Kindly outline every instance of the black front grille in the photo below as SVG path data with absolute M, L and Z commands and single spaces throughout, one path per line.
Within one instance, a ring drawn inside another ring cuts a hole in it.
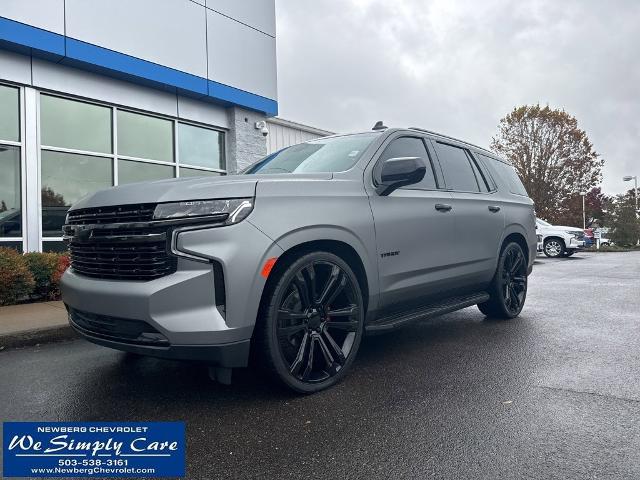
M 161 241 L 144 243 L 132 242 L 118 242 L 80 243 L 72 241 L 69 246 L 71 254 L 71 266 L 75 272 L 91 277 L 100 278 L 139 280 L 151 280 L 172 273 L 176 270 L 176 258 L 167 254 L 166 239 Z
M 154 204 L 145 204 L 81 209 L 69 212 L 68 221 L 64 228 L 65 237 L 69 242 L 69 248 L 71 256 L 71 266 L 76 273 L 95 278 L 127 280 L 152 280 L 175 272 L 177 267 L 177 259 L 169 253 L 170 248 L 171 226 L 161 221 L 153 221 Z
M 146 322 L 139 320 L 135 320 L 95 314 L 68 307 L 69 319 L 73 327 L 85 334 L 103 339 L 125 343 L 141 345 L 160 346 L 169 346 L 169 342 L 167 338 L 156 329 Z
M 67 219 L 67 224 L 78 225 L 120 223 L 139 222 L 152 221 L 156 204 L 136 204 L 134 205 L 125 205 L 94 208 L 87 208 L 69 211 Z

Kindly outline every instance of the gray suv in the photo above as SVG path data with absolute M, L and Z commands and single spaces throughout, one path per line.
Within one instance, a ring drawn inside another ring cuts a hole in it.
M 248 366 L 250 358 L 287 386 L 299 392 L 313 392 L 329 387 L 344 377 L 355 358 L 363 335 L 388 331 L 418 320 L 475 305 L 487 316 L 510 320 L 522 311 L 527 291 L 527 279 L 536 255 L 534 206 L 512 167 L 488 151 L 465 142 L 417 128 L 393 129 L 377 125 L 372 131 L 327 137 L 288 147 L 264 158 L 239 175 L 167 180 L 121 186 L 99 191 L 79 201 L 68 213 L 63 231 L 71 253 L 71 267 L 62 278 L 62 292 L 72 327 L 90 342 L 143 355 L 207 362 L 213 378 L 228 384 L 232 368 Z

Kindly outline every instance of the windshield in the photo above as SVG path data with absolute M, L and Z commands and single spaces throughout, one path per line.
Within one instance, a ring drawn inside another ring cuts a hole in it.
M 551 226 L 551 224 L 549 224 L 549 223 L 545 221 L 540 219 L 536 219 L 537 223 L 543 226 Z
M 375 132 L 324 138 L 303 143 L 285 148 L 266 157 L 242 172 L 246 174 L 308 173 L 331 172 L 341 172 L 350 169 L 358 160 L 369 145 L 380 133 Z

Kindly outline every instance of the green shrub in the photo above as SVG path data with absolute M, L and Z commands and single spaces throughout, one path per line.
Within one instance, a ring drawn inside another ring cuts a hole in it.
M 51 287 L 48 295 L 51 300 L 60 300 L 60 281 L 62 276 L 70 264 L 70 257 L 66 254 L 61 254 L 63 255 L 58 255 L 56 268 L 51 278 Z
M 55 253 L 48 253 L 31 252 L 23 255 L 28 267 L 32 274 L 35 281 L 35 288 L 33 293 L 39 297 L 48 297 L 52 282 L 52 278 L 57 269 L 60 255 Z
M 35 286 L 35 282 L 32 274 L 27 265 L 25 258 L 13 248 L 0 247 L 0 305 L 8 305 L 27 297 L 31 294 Z
M 603 252 L 627 252 L 631 251 L 640 250 L 638 246 L 632 245 L 634 246 L 627 246 L 611 245 L 609 246 L 601 246 L 599 250 L 594 249 L 594 251 Z

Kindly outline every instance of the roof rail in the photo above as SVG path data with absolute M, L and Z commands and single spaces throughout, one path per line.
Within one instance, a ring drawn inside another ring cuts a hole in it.
M 409 127 L 409 129 L 431 134 L 444 138 L 456 141 L 462 143 L 466 144 L 473 147 L 488 153 L 496 157 L 495 153 L 487 149 L 453 137 L 436 132 L 422 128 L 416 127 Z

